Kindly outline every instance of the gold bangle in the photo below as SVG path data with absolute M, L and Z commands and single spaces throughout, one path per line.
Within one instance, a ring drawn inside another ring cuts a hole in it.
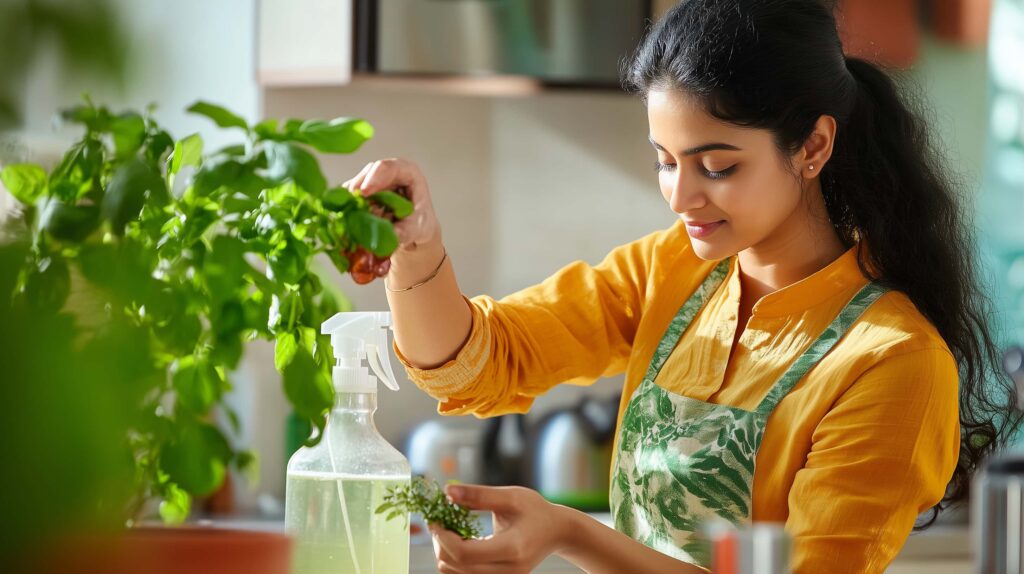
M 384 280 L 384 284 L 387 291 L 392 292 L 403 292 L 411 290 L 426 284 L 437 276 L 441 268 L 448 257 L 445 248 L 442 260 L 432 274 L 424 280 L 409 287 L 400 289 L 393 289 L 388 286 L 386 277 Z

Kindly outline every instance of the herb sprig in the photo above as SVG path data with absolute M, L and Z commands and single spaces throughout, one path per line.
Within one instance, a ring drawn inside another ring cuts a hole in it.
M 419 513 L 427 522 L 439 524 L 458 534 L 464 539 L 478 538 L 482 535 L 478 517 L 468 509 L 450 501 L 438 483 L 420 476 L 413 478 L 411 485 L 392 488 L 384 498 L 384 502 L 376 510 L 376 514 L 387 513 L 386 519 L 390 520 L 409 512 Z

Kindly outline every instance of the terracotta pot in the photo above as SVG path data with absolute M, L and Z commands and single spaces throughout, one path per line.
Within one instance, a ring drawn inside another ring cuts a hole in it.
M 936 35 L 943 39 L 964 45 L 976 47 L 984 45 L 987 41 L 991 10 L 991 0 L 931 0 L 931 24 Z
M 911 66 L 918 56 L 920 40 L 920 29 L 915 0 L 841 0 L 837 5 L 836 18 L 845 53 L 889 67 L 903 68 Z
M 28 570 L 35 573 L 108 574 L 286 574 L 290 571 L 291 541 L 286 535 L 274 533 L 189 526 L 185 527 L 153 527 L 135 528 L 119 535 L 81 535 L 71 537 L 51 548 L 49 553 Z

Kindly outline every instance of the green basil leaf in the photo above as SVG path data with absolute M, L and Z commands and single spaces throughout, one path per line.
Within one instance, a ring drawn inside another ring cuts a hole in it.
M 346 188 L 339 186 L 326 190 L 322 198 L 322 202 L 325 207 L 333 211 L 341 211 L 355 203 L 355 199 L 351 191 Z
M 345 213 L 345 224 L 352 237 L 361 245 L 378 257 L 388 257 L 398 248 L 398 240 L 391 223 L 384 219 L 375 216 L 367 212 L 359 210 L 355 210 Z
M 315 426 L 322 432 L 326 424 L 326 415 L 332 405 L 334 392 L 329 379 L 325 371 L 316 365 L 312 357 L 305 349 L 300 347 L 297 351 L 293 359 L 285 368 L 283 372 L 283 384 L 286 395 L 298 415 L 312 421 Z
M 0 175 L 0 180 L 11 194 L 22 204 L 31 205 L 44 193 L 47 187 L 47 174 L 41 167 L 31 164 L 13 164 L 4 167 Z
M 193 113 L 205 116 L 213 121 L 220 127 L 224 128 L 237 127 L 247 131 L 250 128 L 245 120 L 223 107 L 205 102 L 199 101 L 188 108 L 187 111 Z
M 206 255 L 203 262 L 203 275 L 210 293 L 218 300 L 225 300 L 235 293 L 244 283 L 245 275 L 249 267 L 248 263 L 244 260 L 246 249 L 245 244 L 240 240 L 234 237 L 219 234 L 213 241 L 212 252 Z
M 190 356 L 180 360 L 172 377 L 172 383 L 177 395 L 177 405 L 182 406 L 199 415 L 206 414 L 220 397 L 224 382 L 217 370 L 206 358 L 198 358 Z
M 382 205 L 389 209 L 398 219 L 403 219 L 412 213 L 413 209 L 413 205 L 409 200 L 395 192 L 388 190 L 382 190 L 367 197 L 368 200 Z
M 282 135 L 277 133 L 277 127 L 278 121 L 275 119 L 266 119 L 255 125 L 253 129 L 259 139 L 268 140 L 272 140 L 279 139 Z
M 100 225 L 100 211 L 97 206 L 84 204 L 78 205 L 70 205 L 52 197 L 44 206 L 40 215 L 40 227 L 48 232 L 53 238 L 64 241 L 79 242 L 85 239 Z
M 199 165 L 201 159 L 203 147 L 203 142 L 200 134 L 193 134 L 174 143 L 174 149 L 169 170 L 170 174 L 177 174 L 184 166 L 195 166 Z
M 140 149 L 145 139 L 146 128 L 144 119 L 138 114 L 129 112 L 113 118 L 110 124 L 110 130 L 112 134 L 115 146 L 115 153 L 118 158 L 128 158 Z
M 278 372 L 283 372 L 286 367 L 291 363 L 295 356 L 298 349 L 298 343 L 295 334 L 291 332 L 283 332 L 277 335 L 275 343 L 275 367 Z
M 309 247 L 302 241 L 289 237 L 284 245 L 272 252 L 267 259 L 273 273 L 274 280 L 288 284 L 297 285 L 306 274 L 308 266 L 307 260 L 310 252 Z
M 310 120 L 301 124 L 298 130 L 304 141 L 319 151 L 327 153 L 351 153 L 357 150 L 368 140 L 373 137 L 374 131 L 371 125 L 364 120 L 352 118 L 337 118 L 327 122 L 320 120 Z
M 223 187 L 230 187 L 241 177 L 246 168 L 242 163 L 230 156 L 217 156 L 205 161 L 195 176 L 193 186 L 196 196 L 205 197 Z
M 147 201 L 157 205 L 164 205 L 167 201 L 167 190 L 163 179 L 159 173 L 149 165 L 137 159 L 133 159 L 117 168 L 107 188 L 102 205 L 102 214 L 110 223 L 114 232 L 119 235 L 123 234 L 125 225 L 130 221 L 136 219 Z
M 187 425 L 176 439 L 162 449 L 160 456 L 160 467 L 171 479 L 189 493 L 200 496 L 211 493 L 221 485 L 225 476 L 226 464 L 231 460 L 231 450 L 226 440 L 217 428 L 207 424 Z
M 319 196 L 326 188 L 326 181 L 315 158 L 311 154 L 294 143 L 269 141 L 264 144 L 268 164 L 266 176 L 276 183 L 283 183 L 287 181 L 293 181 L 306 192 Z
M 174 483 L 169 483 L 167 489 L 159 506 L 159 513 L 165 524 L 172 525 L 178 525 L 183 524 L 190 512 L 191 508 L 191 496 Z

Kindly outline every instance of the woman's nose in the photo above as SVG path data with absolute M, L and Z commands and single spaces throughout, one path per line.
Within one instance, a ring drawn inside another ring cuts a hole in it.
M 667 196 L 670 207 L 675 213 L 680 214 L 704 207 L 707 202 L 706 197 L 697 182 L 688 181 L 681 174 L 669 182 L 670 188 Z

